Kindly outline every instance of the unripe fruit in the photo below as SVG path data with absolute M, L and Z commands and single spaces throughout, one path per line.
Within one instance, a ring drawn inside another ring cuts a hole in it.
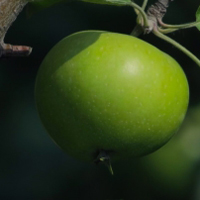
M 179 65 L 173 58 L 147 43 L 137 38 L 130 36 L 121 34 L 98 31 L 84 31 L 69 36 L 60 41 L 46 56 L 38 72 L 35 91 L 37 108 L 41 119 L 47 131 L 55 142 L 65 151 L 70 155 L 85 161 L 93 162 L 100 152 L 104 152 L 114 160 L 144 155 L 152 152 L 164 145 L 177 131 L 184 118 L 188 104 L 189 94 L 188 84 L 184 73 Z

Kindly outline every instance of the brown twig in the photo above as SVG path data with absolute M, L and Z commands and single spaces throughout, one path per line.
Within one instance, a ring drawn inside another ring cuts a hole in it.
M 147 11 L 147 15 L 149 23 L 149 29 L 146 30 L 146 33 L 150 33 L 154 28 L 156 26 L 157 28 L 158 24 L 158 23 L 162 22 L 162 20 L 166 13 L 170 2 L 174 1 L 172 0 L 157 0 L 157 2 L 153 4 L 149 7 Z
M 158 0 L 147 9 L 146 14 L 148 22 L 148 26 L 144 26 L 144 21 L 142 20 L 139 21 L 136 26 L 133 30 L 131 34 L 137 37 L 141 34 L 144 33 L 144 34 L 148 34 L 153 31 L 153 29 L 158 27 L 159 26 L 157 25 L 162 23 L 162 20 L 167 11 L 167 9 L 169 5 L 170 2 L 174 0 Z
M 4 39 L 8 30 L 19 14 L 27 3 L 27 1 L 25 0 L 0 0 L 0 57 L 3 56 L 26 56 L 30 54 L 32 50 L 32 48 L 28 46 L 15 45 L 7 44 L 4 43 Z
M 147 11 L 147 15 L 150 19 L 152 17 L 157 19 L 162 20 L 162 19 L 166 13 L 170 2 L 174 0 L 158 0 L 158 1 L 149 7 Z

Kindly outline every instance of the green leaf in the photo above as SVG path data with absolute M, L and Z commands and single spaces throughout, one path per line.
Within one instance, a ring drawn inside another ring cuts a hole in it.
M 125 5 L 131 2 L 131 0 L 31 0 L 28 5 L 27 8 L 27 14 L 29 17 L 41 10 L 43 10 L 43 9 L 54 5 L 58 3 L 64 2 L 81 1 L 92 3 L 99 4 L 104 4 L 115 5 L 120 6 Z
M 83 0 L 81 1 L 87 2 L 99 4 L 105 4 L 116 5 L 120 5 L 118 6 L 122 5 L 125 5 L 131 2 L 131 0 Z
M 200 5 L 196 13 L 196 21 L 198 22 L 199 21 L 200 23 Z M 200 24 L 196 26 L 200 31 Z
M 27 7 L 27 8 L 26 12 L 28 17 L 29 17 L 38 12 L 39 11 L 52 6 L 58 3 L 64 2 L 68 2 L 68 1 L 70 2 L 74 0 L 33 0 L 31 1 L 30 1 Z

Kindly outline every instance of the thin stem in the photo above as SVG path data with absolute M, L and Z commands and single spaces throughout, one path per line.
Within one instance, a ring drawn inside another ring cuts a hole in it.
M 148 0 L 144 0 L 144 1 L 142 5 L 142 9 L 145 10 L 146 6 L 147 6 Z
M 174 28 L 165 29 L 158 27 L 159 32 L 164 33 L 162 34 L 166 34 L 174 32 L 179 30 L 181 29 L 172 29 Z
M 146 14 L 142 8 L 133 2 L 130 2 L 129 5 L 133 7 L 135 9 L 136 9 L 137 12 L 136 13 L 137 15 L 141 15 L 143 19 L 143 23 L 145 24 L 142 24 L 146 27 L 148 27 L 149 26 L 148 21 L 147 15 Z
M 177 25 L 166 24 L 162 22 L 162 21 L 158 19 L 159 24 L 164 28 L 171 28 L 179 30 L 180 29 L 184 29 L 194 27 L 198 25 L 200 25 L 200 21 L 188 23 Z
M 197 57 L 184 47 L 180 44 L 174 40 L 167 36 L 161 33 L 157 30 L 154 29 L 153 32 L 156 36 L 170 43 L 183 52 L 189 57 L 200 67 L 200 61 Z
M 110 159 L 109 157 L 102 157 L 98 159 L 105 164 L 108 168 L 112 176 L 114 174 L 113 171 L 111 164 Z
M 158 27 L 158 29 L 161 33 L 166 34 L 171 33 L 177 31 L 181 29 L 185 29 L 194 27 L 198 25 L 200 25 L 200 21 L 196 22 L 189 23 L 177 25 L 172 25 L 163 23 L 162 21 L 158 19 L 158 21 L 161 26 L 162 27 Z
M 200 21 L 196 22 L 194 22 L 186 24 L 176 25 L 171 25 L 162 23 L 161 29 L 160 27 L 158 27 L 159 31 L 163 33 L 164 34 L 166 34 L 174 32 L 179 30 L 184 29 L 195 27 L 198 25 L 200 25 Z M 171 28 L 166 28 L 166 27 L 170 27 Z
M 113 171 L 111 163 L 111 160 L 109 155 L 108 152 L 104 151 L 105 150 L 100 150 L 98 155 L 94 161 L 94 163 L 99 164 L 97 163 L 102 163 L 106 165 L 108 168 L 112 176 L 114 174 Z

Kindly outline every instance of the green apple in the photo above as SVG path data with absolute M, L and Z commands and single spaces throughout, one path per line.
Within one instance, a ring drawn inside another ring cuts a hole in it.
M 115 160 L 145 155 L 154 151 L 162 146 L 176 133 L 184 118 L 188 106 L 189 92 L 187 80 L 183 71 L 177 62 L 167 54 L 159 50 L 153 46 L 137 38 L 126 35 L 101 31 L 83 31 L 71 35 L 58 42 L 47 55 L 42 63 L 37 76 L 35 92 L 37 108 L 41 119 L 47 131 L 55 142 L 65 151 L 70 155 L 83 160 L 92 162 L 97 158 L 102 161 L 103 154 L 98 158 L 98 154 L 104 153 Z

